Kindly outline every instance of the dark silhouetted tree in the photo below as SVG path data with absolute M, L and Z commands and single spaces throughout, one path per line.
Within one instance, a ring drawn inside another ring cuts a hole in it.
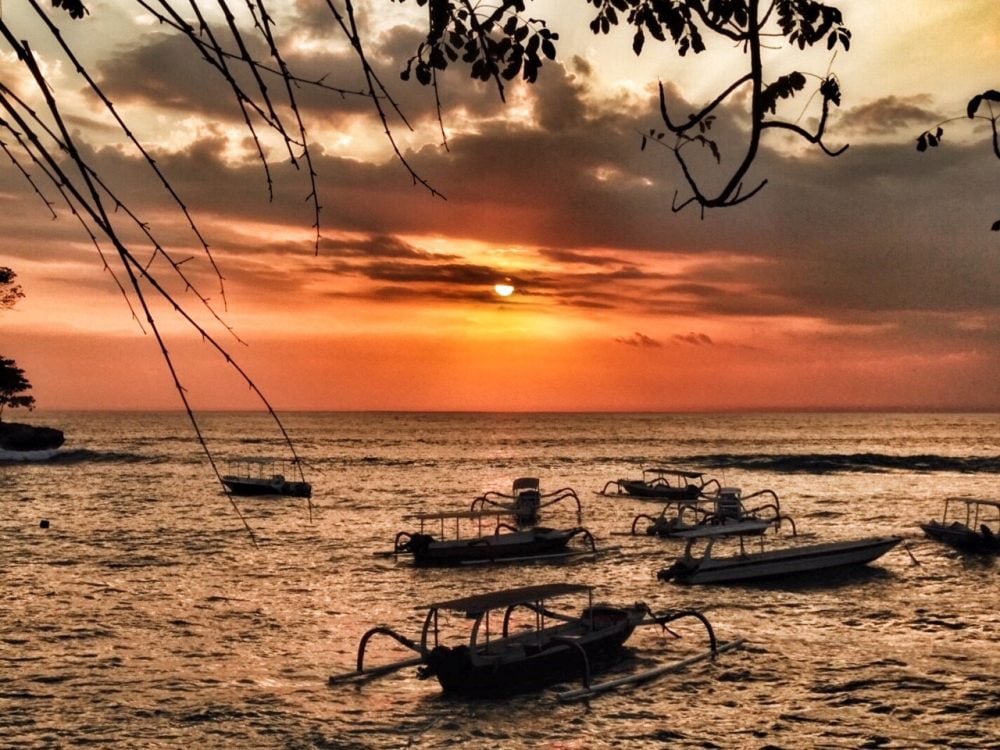
M 0 308 L 11 308 L 18 300 L 24 296 L 21 287 L 14 282 L 16 278 L 16 273 L 11 269 L 7 267 L 0 267 Z
M 24 375 L 24 371 L 15 364 L 14 360 L 0 357 L 0 422 L 2 420 L 4 408 L 25 408 L 29 410 L 34 408 L 35 400 L 33 396 L 23 394 L 30 389 L 31 385 Z
M 998 119 L 1000 119 L 1000 91 L 991 89 L 973 97 L 968 103 L 966 114 L 967 118 L 973 120 L 979 119 L 988 121 L 991 129 L 992 150 L 997 159 L 1000 159 L 1000 134 L 998 134 Z M 916 147 L 919 152 L 925 152 L 929 148 L 936 148 L 942 143 L 944 132 L 944 125 L 963 119 L 960 116 L 943 121 L 929 130 L 925 131 L 918 136 Z M 996 220 L 991 226 L 992 231 L 1000 231 L 1000 220 Z

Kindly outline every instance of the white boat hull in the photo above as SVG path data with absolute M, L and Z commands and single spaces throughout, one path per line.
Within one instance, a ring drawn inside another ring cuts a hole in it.
M 879 558 L 901 541 L 901 537 L 891 536 L 804 546 L 795 548 L 724 557 L 682 558 L 676 562 L 672 568 L 661 572 L 661 577 L 670 578 L 680 583 L 695 584 L 746 581 L 800 574 L 865 564 Z

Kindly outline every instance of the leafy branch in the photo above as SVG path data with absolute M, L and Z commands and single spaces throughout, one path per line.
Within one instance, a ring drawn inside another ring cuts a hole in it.
M 599 10 L 590 27 L 596 33 L 607 33 L 619 22 L 634 27 L 633 50 L 638 55 L 643 51 L 647 34 L 658 41 L 672 41 L 681 57 L 705 51 L 704 33 L 711 32 L 738 44 L 747 56 L 747 72 L 737 78 L 700 109 L 681 120 L 671 115 L 662 82 L 659 87 L 660 114 L 666 131 L 651 130 L 643 139 L 643 148 L 650 139 L 672 150 L 691 195 L 680 201 L 676 192 L 671 210 L 677 212 L 694 203 L 704 209 L 735 206 L 749 199 L 767 184 L 766 178 L 747 190 L 743 183 L 757 156 L 763 132 L 770 129 L 786 130 L 819 147 L 826 155 L 837 156 L 848 147 L 830 148 L 823 141 L 831 105 L 838 107 L 842 98 L 839 83 L 833 74 L 820 79 L 821 110 L 817 125 L 811 132 L 796 123 L 775 118 L 780 100 L 790 100 L 806 88 L 806 75 L 796 70 L 766 83 L 762 52 L 766 40 L 782 37 L 802 50 L 824 41 L 829 49 L 850 47 L 851 33 L 844 25 L 839 9 L 814 0 L 740 0 L 587 0 Z M 745 150 L 724 179 L 722 187 L 712 191 L 704 187 L 704 177 L 697 172 L 686 150 L 693 145 L 709 149 L 718 167 L 722 165 L 722 149 L 707 134 L 716 110 L 749 86 L 749 126 Z M 673 136 L 671 143 L 662 140 L 667 133 Z
M 1000 91 L 991 89 L 971 98 L 967 105 L 966 114 L 968 119 L 981 119 L 990 122 L 992 148 L 995 156 L 1000 160 L 1000 134 L 998 134 L 998 119 L 1000 119 L 1000 106 L 994 108 L 994 104 L 1000 105 Z M 955 117 L 942 121 L 932 128 L 921 133 L 917 138 L 916 148 L 920 152 L 925 152 L 929 148 L 937 148 L 943 140 L 944 130 L 942 126 L 963 118 Z M 991 226 L 991 231 L 1000 231 L 1000 220 L 996 220 Z M 984 103 L 989 114 L 978 114 Z

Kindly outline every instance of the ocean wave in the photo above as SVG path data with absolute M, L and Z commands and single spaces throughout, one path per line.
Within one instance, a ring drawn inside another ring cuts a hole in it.
M 70 464 L 90 462 L 101 463 L 157 463 L 169 460 L 167 456 L 151 456 L 125 452 L 111 451 L 98 451 L 87 449 L 76 449 L 74 450 L 58 450 L 41 457 L 27 457 L 11 456 L 11 452 L 6 452 L 0 456 L 0 463 L 22 463 L 26 462 L 52 464 Z
M 871 473 L 909 472 L 930 473 L 944 472 L 955 473 L 1000 473 L 1000 457 L 958 457 L 927 454 L 904 456 L 870 453 L 852 454 L 749 455 L 717 454 L 686 457 L 683 463 L 713 469 L 726 469 L 733 468 L 781 473 L 797 473 L 824 474 L 838 472 Z

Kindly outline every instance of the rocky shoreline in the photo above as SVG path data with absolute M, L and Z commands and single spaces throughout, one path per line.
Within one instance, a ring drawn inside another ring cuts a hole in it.
M 20 423 L 14 423 L 0 422 L 0 451 L 19 451 L 23 452 L 55 450 L 62 446 L 65 438 L 62 431 L 54 428 L 34 426 Z

